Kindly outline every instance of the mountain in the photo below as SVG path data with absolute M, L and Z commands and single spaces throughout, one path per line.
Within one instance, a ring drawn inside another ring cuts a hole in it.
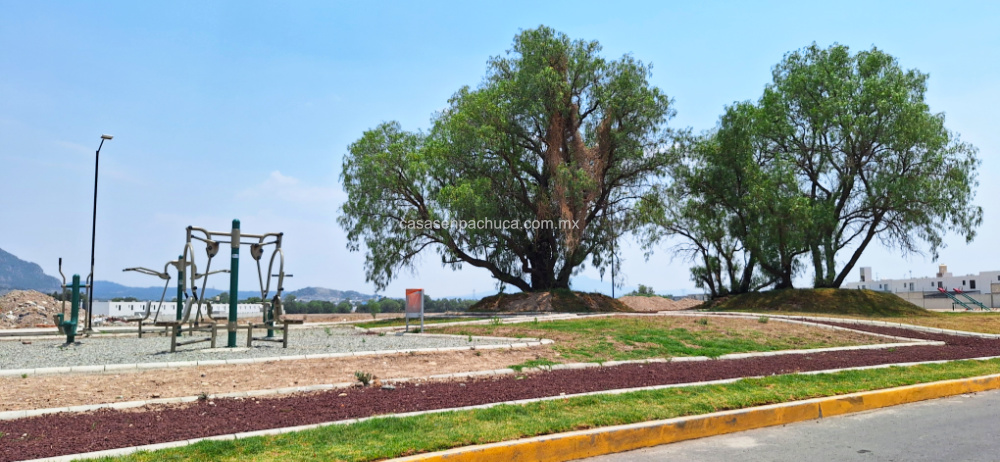
M 134 297 L 140 300 L 159 300 L 163 292 L 163 286 L 143 287 L 135 287 L 125 286 L 114 282 L 99 280 L 94 283 L 94 298 L 100 300 L 108 300 L 114 298 Z M 239 299 L 245 299 L 251 297 L 260 297 L 260 293 L 255 291 L 239 291 Z M 205 297 L 208 298 L 214 297 L 227 290 L 207 288 L 205 291 Z M 171 286 L 167 288 L 165 300 L 170 300 L 176 296 L 177 286 Z M 201 294 L 200 287 L 197 293 Z
M 163 286 L 141 287 L 131 287 L 108 281 L 99 280 L 95 282 L 94 298 L 101 300 L 108 300 L 114 298 L 134 297 L 141 300 L 159 300 L 163 291 Z M 353 290 L 343 291 L 317 287 L 309 287 L 283 293 L 284 296 L 293 295 L 300 301 L 310 301 L 315 300 L 336 302 L 342 300 L 367 300 L 374 297 L 372 295 L 362 294 Z M 239 299 L 245 299 L 251 297 L 259 297 L 260 293 L 256 291 L 239 291 Z M 215 297 L 226 290 L 207 288 L 204 293 L 206 298 Z M 167 288 L 166 301 L 176 297 L 176 286 L 171 286 Z
M 374 298 L 373 295 L 364 294 L 351 290 L 344 291 L 319 287 L 308 287 L 288 292 L 287 295 L 294 295 L 298 301 L 311 301 L 315 300 L 324 301 L 338 302 L 342 300 L 360 300 L 362 301 Z
M 38 264 L 22 260 L 0 248 L 0 294 L 12 290 L 35 290 L 45 293 L 49 293 L 59 290 L 60 282 L 57 278 L 45 274 Z

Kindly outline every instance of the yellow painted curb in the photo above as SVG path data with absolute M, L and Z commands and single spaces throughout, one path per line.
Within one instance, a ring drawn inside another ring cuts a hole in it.
M 465 461 L 535 461 L 552 462 L 572 460 L 632 450 L 686 440 L 718 435 L 839 415 L 962 394 L 1000 389 L 1000 374 L 986 376 L 929 383 L 749 408 L 702 415 L 556 434 L 511 441 L 459 448 L 438 452 L 393 459 L 398 462 Z

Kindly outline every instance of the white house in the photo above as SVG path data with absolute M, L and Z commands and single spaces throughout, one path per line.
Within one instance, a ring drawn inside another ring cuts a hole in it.
M 893 279 L 873 279 L 871 267 L 860 267 L 860 281 L 847 283 L 842 287 L 850 289 L 866 289 L 889 292 L 938 292 L 938 287 L 949 291 L 956 288 L 964 292 L 975 293 L 1000 293 L 1000 271 L 988 271 L 972 274 L 956 276 L 949 272 L 946 265 L 940 265 L 937 273 L 932 277 L 924 277 Z

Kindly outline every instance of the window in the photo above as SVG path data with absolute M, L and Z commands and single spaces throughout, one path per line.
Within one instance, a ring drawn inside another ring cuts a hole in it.
M 974 280 L 970 280 L 970 286 L 969 284 L 970 289 L 976 289 L 976 281 Z
M 865 276 L 863 273 L 861 276 L 861 282 L 865 282 Z M 1000 279 L 1000 277 L 997 278 Z
M 937 286 L 938 288 L 942 288 L 943 286 L 943 282 L 941 281 L 937 281 Z
M 966 286 L 966 280 L 963 280 L 962 283 L 963 287 Z
M 914 291 L 914 283 L 912 282 L 910 283 L 909 284 L 909 291 Z

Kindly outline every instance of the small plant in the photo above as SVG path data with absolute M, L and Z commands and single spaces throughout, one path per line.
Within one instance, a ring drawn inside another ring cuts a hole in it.
M 330 327 L 325 327 L 324 329 L 325 333 L 329 336 L 331 336 L 333 335 L 332 330 Z
M 24 379 L 25 379 L 29 376 L 28 375 L 27 373 L 23 373 L 22 375 L 21 373 L 21 378 Z
M 475 356 L 482 356 L 482 352 L 480 351 L 475 351 Z
M 490 319 L 489 325 L 494 327 L 499 326 L 502 324 L 502 319 L 498 316 L 494 316 L 494 317 Z
M 700 318 L 694 322 L 696 322 L 698 324 L 703 326 L 707 326 L 709 323 L 708 319 L 706 318 Z
M 387 334 L 384 332 L 380 332 L 378 335 L 378 336 L 383 337 Z
M 768 323 L 769 319 L 770 318 L 766 316 L 762 316 L 758 318 L 758 322 L 762 324 L 764 324 Z
M 534 325 L 537 325 L 539 322 L 537 317 L 534 317 L 533 322 Z
M 471 334 L 469 334 L 467 339 L 469 343 L 473 341 L 473 338 Z
M 206 392 L 201 392 L 197 397 L 198 401 L 207 401 L 209 397 L 208 393 Z
M 365 387 L 369 386 L 369 384 L 376 378 L 372 373 L 360 371 L 356 371 L 354 374 L 355 378 Z

